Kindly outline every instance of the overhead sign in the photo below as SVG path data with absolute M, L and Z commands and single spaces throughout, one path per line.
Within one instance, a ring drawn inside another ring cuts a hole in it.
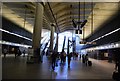
M 96 42 L 92 42 L 80 41 L 80 44 L 94 44 L 92 45 L 96 44 Z

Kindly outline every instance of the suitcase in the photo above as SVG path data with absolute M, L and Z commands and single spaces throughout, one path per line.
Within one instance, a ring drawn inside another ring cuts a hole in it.
M 118 80 L 119 81 L 120 77 L 120 73 L 119 75 L 118 71 L 114 71 L 112 77 L 113 80 Z
M 92 61 L 88 61 L 88 66 L 92 66 Z

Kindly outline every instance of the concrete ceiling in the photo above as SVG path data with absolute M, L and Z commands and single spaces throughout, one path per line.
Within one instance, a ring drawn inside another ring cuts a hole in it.
M 113 18 L 115 13 L 116 14 L 118 10 L 118 3 L 116 2 L 108 3 L 110 2 L 99 3 L 101 2 L 92 3 L 94 2 L 80 2 L 80 20 L 82 21 L 86 19 L 88 20 L 87 24 L 84 27 L 84 38 L 87 38 L 89 36 L 99 28 L 105 22 L 111 19 L 111 15 Z M 24 2 L 4 2 L 2 8 L 2 16 L 3 16 L 12 21 L 16 24 L 32 33 L 33 33 L 34 22 L 35 14 L 35 7 L 36 3 L 26 2 L 22 3 Z M 75 30 L 74 26 L 73 28 L 72 19 L 74 19 L 76 21 L 78 21 L 79 15 L 78 16 L 79 10 L 79 2 L 49 2 L 50 5 L 57 22 L 58 26 L 60 30 L 60 32 L 63 32 L 69 30 Z M 55 23 L 55 22 L 52 16 L 51 12 L 47 3 L 45 3 L 44 9 L 43 26 L 44 29 L 50 29 L 50 23 Z M 80 34 L 81 38 L 83 38 L 83 34 Z M 25 11 L 26 9 L 26 13 L 25 15 Z M 26 19 L 25 21 L 25 17 L 26 15 Z M 25 27 L 24 25 L 25 22 Z

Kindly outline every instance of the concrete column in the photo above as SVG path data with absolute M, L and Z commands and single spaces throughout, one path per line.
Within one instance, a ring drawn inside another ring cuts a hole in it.
M 69 54 L 69 50 L 70 46 L 69 43 L 69 39 L 68 37 L 68 41 L 67 50 L 67 54 Z
M 76 37 L 73 37 L 73 41 L 72 39 L 73 43 L 73 52 L 76 52 Z
M 51 29 L 50 42 L 50 51 L 53 51 L 53 47 L 54 39 L 54 35 L 55 29 L 53 24 L 51 25 Z
M 56 50 L 58 53 L 58 39 L 59 37 L 57 32 L 56 44 Z
M 40 56 L 40 48 L 41 50 L 40 46 L 41 38 L 41 34 L 43 22 L 43 18 L 44 8 L 42 4 L 38 3 L 36 3 L 36 8 L 35 21 L 33 32 L 33 44 L 32 44 L 34 51 L 34 56 Z
M 73 30 L 72 33 L 72 46 L 73 44 L 72 48 L 72 52 L 76 52 L 74 50 L 74 41 L 73 43 L 74 39 L 74 36 L 73 35 L 75 34 L 75 30 Z
M 62 53 L 64 50 L 66 38 L 66 36 L 64 36 L 63 46 L 62 49 Z

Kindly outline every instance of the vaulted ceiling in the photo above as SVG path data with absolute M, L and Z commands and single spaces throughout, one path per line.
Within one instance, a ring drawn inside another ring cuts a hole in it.
M 116 2 L 109 3 L 107 2 L 80 2 L 46 2 L 44 6 L 43 26 L 44 29 L 46 29 L 50 30 L 50 23 L 55 23 L 54 19 L 51 13 L 50 8 L 51 7 L 53 13 L 58 25 L 60 32 L 63 32 L 69 30 L 75 30 L 77 29 L 73 27 L 72 19 L 73 19 L 77 22 L 79 19 L 80 17 L 80 21 L 82 21 L 86 19 L 88 21 L 84 27 L 82 28 L 84 31 L 84 37 L 82 33 L 81 36 L 80 34 L 81 38 L 86 38 L 92 34 L 94 32 L 101 27 L 101 25 L 105 23 L 107 21 L 113 18 L 115 13 L 116 14 L 119 8 L 118 3 Z M 16 24 L 32 33 L 33 31 L 35 16 L 35 12 L 36 6 L 35 8 L 36 3 L 32 2 L 4 2 L 2 6 L 2 16 L 3 16 L 12 21 Z M 79 14 L 80 11 L 80 16 Z M 49 5 L 47 4 L 49 3 Z M 79 5 L 80 3 L 80 7 Z

